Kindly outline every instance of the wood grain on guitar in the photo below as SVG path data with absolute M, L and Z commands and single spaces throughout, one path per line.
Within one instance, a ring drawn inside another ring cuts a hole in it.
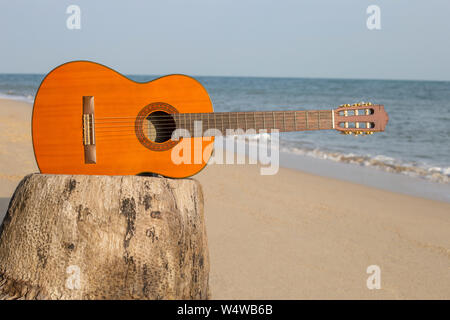
M 280 131 L 337 130 L 347 134 L 367 134 L 384 130 L 388 117 L 382 105 L 360 104 L 342 106 L 334 110 L 239 112 L 213 112 L 213 107 L 207 92 L 197 80 L 184 75 L 170 75 L 145 83 L 137 83 L 102 65 L 86 61 L 77 61 L 64 64 L 51 71 L 42 82 L 35 98 L 32 122 L 33 145 L 38 165 L 42 173 L 75 174 L 124 175 L 150 172 L 177 178 L 190 176 L 200 171 L 206 164 L 212 151 L 216 131 L 223 135 L 241 128 L 241 133 L 251 129 L 256 131 L 276 129 Z M 176 164 L 171 161 L 171 152 L 178 142 L 171 139 L 173 131 L 183 129 L 190 134 L 184 142 L 201 148 L 203 158 L 199 164 L 195 162 Z M 203 139 L 204 135 L 212 138 Z

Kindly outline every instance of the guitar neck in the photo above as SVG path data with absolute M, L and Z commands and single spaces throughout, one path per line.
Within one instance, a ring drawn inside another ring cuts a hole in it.
M 228 130 L 233 130 L 233 134 L 244 133 L 251 129 L 256 131 L 265 130 L 269 131 L 276 129 L 282 132 L 316 130 L 328 130 L 334 128 L 334 119 L 332 110 L 310 110 L 306 111 L 276 111 L 254 112 L 224 112 L 202 113 L 183 113 L 173 114 L 177 128 L 188 130 L 192 136 L 216 136 L 211 129 L 215 129 L 221 132 L 222 135 L 226 135 Z M 243 132 L 236 132 L 239 128 Z

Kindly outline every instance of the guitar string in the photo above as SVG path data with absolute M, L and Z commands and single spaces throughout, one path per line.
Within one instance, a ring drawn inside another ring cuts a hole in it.
M 235 123 L 231 125 L 218 123 L 217 126 L 209 125 L 204 123 L 200 126 L 202 130 L 213 129 L 247 129 L 245 130 L 252 129 L 258 130 L 263 129 L 277 129 L 282 130 L 286 129 L 293 130 L 300 127 L 300 129 L 309 127 L 313 128 L 318 126 L 318 121 L 297 121 L 296 124 L 292 123 L 279 125 L 281 121 L 276 121 L 275 126 L 274 123 L 260 122 L 256 122 L 248 123 L 247 126 Z M 120 132 L 135 131 L 135 125 L 125 126 L 118 126 L 98 127 L 96 124 L 95 129 L 96 133 L 111 132 Z M 189 124 L 186 125 L 182 124 L 176 124 L 173 123 L 169 124 L 160 124 L 156 126 L 155 130 L 159 132 L 169 131 L 173 131 L 177 129 L 195 129 L 195 125 Z M 331 119 L 320 119 L 320 126 L 326 127 L 332 125 L 330 122 Z M 149 127 L 149 125 L 144 125 L 144 127 Z
M 238 115 L 249 114 L 267 114 L 271 116 L 273 112 L 277 114 L 290 113 L 306 113 L 329 112 L 334 111 L 329 109 L 322 109 L 318 110 L 289 110 L 279 111 L 281 110 L 275 111 L 240 111 L 218 112 L 204 112 L 182 113 L 165 113 L 162 115 L 155 115 L 152 117 L 182 116 L 201 115 L 233 115 L 240 114 Z M 96 119 L 129 119 L 140 118 L 138 117 L 144 118 L 154 113 L 151 113 L 144 116 L 117 117 L 96 117 Z M 154 111 L 157 112 L 159 111 Z
M 131 136 L 135 137 L 136 135 L 135 131 L 129 130 L 131 131 L 111 131 L 104 134 L 96 134 L 96 138 L 100 138 L 117 137 Z M 288 128 L 284 131 L 285 130 L 279 130 L 279 132 L 285 132 L 306 131 L 325 130 L 329 130 L 333 129 L 331 126 L 319 128 L 317 126 L 313 127 L 307 128 L 309 129 L 304 128 L 295 130 Z M 171 130 L 161 130 L 157 131 L 151 130 L 149 134 L 143 134 L 148 137 L 148 136 L 154 133 L 156 134 L 171 134 L 175 130 L 169 129 Z M 265 128 L 264 131 L 266 132 L 259 132 L 255 128 L 256 134 L 267 133 L 272 133 L 272 130 L 278 128 Z M 226 134 L 221 134 L 221 136 L 227 136 L 231 134 L 227 134 L 227 129 L 223 130 L 219 130 L 220 134 L 224 132 Z M 243 135 L 250 134 L 245 132 L 242 128 L 228 128 L 228 129 L 235 130 L 240 129 L 244 131 Z M 200 133 L 202 134 L 197 137 L 204 137 L 210 135 L 204 135 L 205 131 Z M 189 133 L 193 131 L 186 128 Z M 236 135 L 234 132 L 230 135 Z M 195 131 L 193 136 L 197 136 L 195 133 Z
M 269 131 L 270 130 L 277 129 L 281 132 L 305 131 L 320 130 L 329 130 L 333 129 L 328 120 L 330 119 L 320 119 L 320 125 L 316 122 L 297 121 L 297 126 L 288 126 L 282 130 L 280 126 L 270 126 L 262 127 L 263 123 L 261 122 L 256 123 L 255 125 L 247 128 L 247 129 L 253 129 L 256 131 L 265 130 Z M 96 131 L 96 137 L 103 137 L 124 136 L 128 134 L 131 136 L 135 136 L 135 130 L 127 128 L 123 129 L 125 130 L 120 130 Z M 161 134 L 167 134 L 172 132 L 177 129 L 184 129 L 188 131 L 188 132 L 192 132 L 191 128 L 196 129 L 191 126 L 181 127 L 177 126 L 177 127 L 170 126 L 170 128 L 164 127 L 165 128 L 154 129 L 146 128 L 143 130 Z M 216 129 L 220 131 L 220 132 L 225 131 L 225 136 L 227 129 L 236 130 L 240 129 L 244 131 L 244 128 L 232 126 L 220 126 L 214 127 L 206 127 L 198 128 L 203 132 L 209 129 Z
M 312 123 L 320 121 L 329 121 L 333 118 L 323 118 L 309 119 L 306 121 L 306 119 L 292 118 L 286 117 L 282 119 L 275 119 L 275 122 L 284 124 L 283 122 L 293 121 L 297 123 L 302 122 L 311 122 Z M 273 119 L 266 119 L 264 120 L 260 119 L 256 119 L 256 121 L 252 119 L 246 119 L 248 120 L 240 119 L 228 120 L 223 119 L 225 124 L 229 124 L 230 120 L 234 124 L 236 124 L 236 121 L 240 123 L 243 122 L 248 124 L 263 123 L 274 123 Z M 183 120 L 178 121 L 166 120 L 158 120 L 156 121 L 149 121 L 150 123 L 162 126 L 170 126 L 174 124 L 177 125 L 185 125 Z M 122 125 L 111 125 L 107 124 L 105 127 L 103 123 L 94 122 L 96 127 L 105 128 L 112 128 L 131 127 L 135 127 L 134 122 L 122 123 Z M 209 120 L 192 119 L 192 121 L 186 121 L 186 124 L 192 125 L 195 122 L 201 122 L 208 125 L 212 122 L 219 127 L 221 126 L 222 119 Z
M 96 140 L 101 140 L 111 138 L 123 139 L 124 138 L 131 138 L 136 139 L 136 133 L 134 132 L 129 132 L 125 133 L 114 133 L 106 135 L 102 135 L 96 136 Z M 307 131 L 328 130 L 332 130 L 334 129 L 330 127 L 328 128 L 324 128 L 316 129 L 318 128 L 313 128 L 302 130 L 296 130 L 299 131 Z M 191 138 L 196 137 L 210 137 L 214 136 L 214 135 L 208 135 L 200 134 L 202 135 L 197 135 L 193 134 L 195 135 L 190 135 Z M 215 137 L 220 136 L 234 136 L 238 135 L 234 133 L 232 134 L 227 134 L 225 131 L 225 134 L 220 134 L 215 136 Z M 250 135 L 245 133 L 243 134 L 238 134 L 239 136 Z M 266 133 L 270 134 L 272 133 L 269 129 Z M 145 135 L 148 140 L 150 136 Z M 293 132 L 291 131 L 285 131 L 288 132 Z M 171 134 L 170 136 L 169 141 L 171 138 Z
M 135 120 L 141 120 L 169 121 L 188 121 L 199 120 L 212 121 L 220 119 L 228 119 L 229 118 L 235 122 L 237 118 L 241 121 L 245 121 L 246 118 L 249 121 L 253 121 L 253 119 L 265 119 L 269 121 L 273 119 L 273 115 L 271 114 L 267 116 L 252 114 L 248 117 L 244 114 L 234 115 L 226 115 L 219 117 L 215 115 L 214 117 L 206 116 L 200 113 L 201 114 L 192 114 L 192 116 L 186 117 L 179 117 L 181 116 L 173 117 L 167 116 L 155 118 L 151 117 L 136 117 L 131 120 L 119 121 L 109 121 L 99 120 L 98 118 L 94 118 L 95 121 L 101 123 L 126 123 L 135 122 Z M 275 117 L 281 119 L 290 117 L 290 119 L 295 118 L 299 119 L 306 118 L 306 114 L 302 115 L 284 114 L 275 114 Z M 325 114 L 319 112 L 311 113 L 308 113 L 308 117 L 317 117 L 319 113 L 323 116 L 327 116 L 331 118 L 332 116 L 330 112 L 328 112 Z M 244 117 L 241 116 L 244 115 Z
M 105 135 L 96 135 L 96 138 L 102 137 L 123 136 L 127 135 L 131 135 L 135 136 L 136 134 L 135 132 L 129 131 L 127 132 L 112 132 Z M 296 131 L 310 131 L 325 130 L 329 130 L 333 129 L 332 127 L 324 128 L 326 127 L 318 129 L 319 128 L 312 128 L 299 130 L 295 130 Z M 272 129 L 273 130 L 277 128 L 268 128 L 267 131 L 263 132 L 257 132 L 254 134 L 268 133 L 268 134 L 273 133 Z M 238 134 L 239 135 L 253 135 L 253 133 L 246 133 L 244 130 L 244 133 Z M 234 131 L 232 134 L 227 134 L 226 129 L 225 131 L 225 135 L 237 135 Z M 294 130 L 286 130 L 287 131 L 278 131 L 281 132 L 294 132 Z M 165 134 L 173 132 L 173 130 L 169 131 L 163 133 Z M 201 136 L 210 136 L 208 135 L 204 135 L 204 131 Z M 160 134 L 164 132 L 156 132 L 154 132 Z M 186 130 L 190 133 L 192 131 L 188 130 Z M 219 130 L 217 130 L 221 133 L 223 132 Z M 146 135 L 144 134 L 144 136 L 148 136 Z
M 216 115 L 225 114 L 223 115 L 232 114 L 243 114 L 264 113 L 268 114 L 277 113 L 286 113 L 291 112 L 289 113 L 298 112 L 329 112 L 333 110 L 327 109 L 322 109 L 320 110 L 293 110 L 261 111 L 240 111 L 218 112 L 204 112 L 182 113 L 166 113 L 163 115 L 156 115 L 153 117 L 166 117 L 169 115 L 175 115 L 179 116 L 184 115 L 198 115 L 203 114 L 201 115 L 212 114 Z M 132 116 L 130 117 L 105 117 L 95 118 L 98 119 L 127 119 L 136 118 L 136 116 Z M 143 117 L 147 117 L 148 115 L 144 116 L 140 116 Z M 158 110 L 157 110 L 153 112 L 158 112 Z
M 125 134 L 113 135 L 109 135 L 97 137 L 96 136 L 96 140 L 102 140 L 111 139 L 118 138 L 116 139 L 131 138 L 136 139 L 136 137 L 135 133 L 127 133 Z M 185 138 L 205 137 L 218 137 L 223 136 L 221 137 L 227 136 L 225 137 L 238 136 L 245 136 L 245 134 L 240 135 L 232 134 L 225 134 L 223 135 L 214 135 L 216 136 L 208 135 L 192 135 Z M 306 131 L 313 131 L 316 129 L 311 129 L 309 130 L 303 130 Z M 325 129 L 325 128 L 322 130 L 329 130 L 333 128 L 329 128 Z M 168 137 L 168 140 L 171 140 L 171 137 Z M 150 140 L 148 136 L 146 138 Z M 271 133 L 270 131 L 266 133 Z
M 332 110 L 328 110 L 314 110 L 280 111 L 255 111 L 233 112 L 217 112 L 195 113 L 176 113 L 161 115 L 150 116 L 150 115 L 143 116 L 125 117 L 95 117 L 95 121 L 114 119 L 138 119 L 140 118 L 145 119 L 149 117 L 153 119 L 156 118 L 164 118 L 166 119 L 173 116 L 178 119 L 182 119 L 200 116 L 202 117 L 208 115 L 207 117 L 210 117 L 210 115 L 214 115 L 215 117 L 219 115 L 226 116 L 235 116 L 250 115 L 250 117 L 261 115 L 267 115 L 268 117 L 272 117 L 272 114 L 278 115 L 289 116 L 293 116 L 293 113 L 298 113 L 305 114 L 307 113 L 312 116 L 317 113 L 331 113 Z
M 325 127 L 331 126 L 330 119 L 313 120 L 309 121 L 297 119 L 295 123 L 286 124 L 281 120 L 273 122 L 274 121 L 258 121 L 245 124 L 241 123 L 236 124 L 236 122 L 229 125 L 229 123 L 217 123 L 213 125 L 209 125 L 203 122 L 201 128 L 202 130 L 213 129 L 219 129 L 223 130 L 230 129 L 253 129 L 257 130 L 264 129 L 278 129 L 281 131 L 288 129 L 285 131 L 295 131 L 298 129 L 302 129 L 319 127 L 318 125 L 320 120 L 320 126 Z M 180 124 L 172 123 L 159 123 L 154 130 L 158 132 L 173 131 L 177 129 L 195 129 L 195 124 L 191 123 L 187 124 L 179 123 Z M 96 133 L 117 132 L 121 132 L 134 131 L 135 127 L 134 125 L 126 126 L 97 126 L 97 124 L 95 129 Z M 112 130 L 103 130 L 105 129 L 114 129 Z M 143 125 L 148 127 L 150 125 Z M 289 121 L 290 119 L 285 119 Z
M 245 122 L 249 123 L 260 122 L 267 122 L 269 123 L 274 121 L 273 117 L 258 117 L 254 117 L 246 118 L 240 118 L 236 117 L 233 119 L 232 117 L 214 118 L 213 119 L 209 118 L 200 117 L 199 119 L 193 118 L 185 119 L 181 118 L 175 119 L 167 119 L 169 118 L 155 120 L 153 119 L 148 119 L 148 121 L 152 123 L 163 124 L 183 123 L 183 122 L 191 124 L 196 121 L 200 121 L 206 123 L 215 122 L 213 123 L 222 122 Z M 290 116 L 275 117 L 275 122 L 285 122 L 286 120 L 295 122 L 302 121 L 306 121 L 306 117 L 300 117 L 294 116 L 288 115 Z M 113 123 L 125 124 L 123 125 L 114 125 L 109 127 L 125 127 L 126 125 L 135 123 L 136 121 L 109 122 L 99 122 L 95 119 L 95 126 Z M 308 119 L 308 122 L 331 120 L 333 116 L 327 115 L 323 115 L 319 116 L 315 114 L 311 114 L 311 119 Z
M 265 121 L 269 122 L 274 121 L 272 117 L 264 119 L 260 117 L 255 119 L 251 118 L 243 119 L 221 118 L 207 119 L 203 118 L 197 119 L 160 119 L 156 120 L 152 119 L 143 119 L 153 123 L 171 123 L 178 122 L 180 123 L 187 122 L 191 123 L 195 121 L 210 122 L 219 122 L 223 121 L 230 122 L 228 121 L 237 122 L 235 121 L 244 122 Z M 117 123 L 120 125 L 113 125 L 118 127 L 122 124 L 126 125 L 135 123 L 136 121 L 111 122 L 99 122 L 95 121 L 95 125 L 101 125 L 113 123 Z M 284 117 L 275 119 L 275 121 L 279 121 L 283 122 L 285 120 L 305 120 L 304 117 L 296 117 L 286 116 Z M 317 115 L 311 115 L 311 119 L 308 119 L 308 121 L 318 121 Z M 324 115 L 320 116 L 320 120 L 330 120 L 333 118 L 330 116 L 322 117 Z
M 258 127 L 262 129 L 278 129 L 282 132 L 285 131 L 306 131 L 320 129 L 328 129 L 329 122 L 332 118 L 331 110 L 323 110 L 264 111 L 248 112 L 223 112 L 201 113 L 181 113 L 167 114 L 159 116 L 155 115 L 149 120 L 159 128 L 153 129 L 148 129 L 150 133 L 161 134 L 167 134 L 179 128 L 190 130 L 193 126 L 193 122 L 198 121 L 202 122 L 202 131 L 213 128 L 223 131 L 227 129 L 239 129 L 243 130 L 240 125 L 243 121 L 247 130 L 250 129 L 260 130 Z M 127 128 L 136 128 L 131 124 L 140 118 L 148 120 L 149 116 L 143 117 L 120 117 L 96 118 L 95 129 L 97 138 L 127 137 L 127 135 L 135 137 L 135 130 Z M 134 120 L 116 121 L 107 121 L 110 119 L 132 119 Z M 294 126 L 288 125 L 286 129 L 286 121 L 294 121 Z M 112 123 L 129 124 L 131 125 L 108 125 Z M 114 128 L 116 130 L 102 130 L 102 129 Z M 310 120 L 306 119 L 306 115 L 311 116 Z M 211 120 L 216 125 L 210 126 Z M 209 123 L 204 130 L 204 123 Z M 213 120 L 209 115 L 214 115 Z M 266 126 L 271 123 L 272 121 L 272 126 Z M 303 126 L 299 130 L 298 126 Z M 319 128 L 322 126 L 328 128 Z M 296 113 L 300 113 L 299 117 Z M 274 120 L 272 116 L 276 116 Z M 189 114 L 189 119 L 186 118 Z M 244 119 L 241 118 L 244 114 Z

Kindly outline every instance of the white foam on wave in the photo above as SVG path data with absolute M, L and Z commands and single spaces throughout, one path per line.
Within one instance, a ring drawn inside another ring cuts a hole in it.
M 25 101 L 31 103 L 35 102 L 34 101 L 34 96 L 30 95 L 25 96 L 23 95 L 17 95 L 9 93 L 0 93 L 0 99 L 6 99 L 20 101 Z
M 308 156 L 320 159 L 328 160 L 365 166 L 375 167 L 388 172 L 393 172 L 403 174 L 414 177 L 421 177 L 435 182 L 446 183 L 450 183 L 450 167 L 443 168 L 435 166 L 428 166 L 415 163 L 403 162 L 397 159 L 384 155 L 374 155 L 376 156 L 366 155 L 362 156 L 351 153 L 346 153 L 327 151 L 316 148 L 312 149 L 293 147 L 289 147 L 283 146 L 280 151 Z

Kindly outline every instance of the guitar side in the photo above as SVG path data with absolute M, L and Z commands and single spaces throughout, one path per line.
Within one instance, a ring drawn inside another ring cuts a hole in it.
M 42 82 L 36 96 L 33 108 L 32 126 L 33 146 L 38 167 L 42 173 L 63 174 L 128 175 L 150 172 L 176 178 L 191 176 L 200 171 L 207 163 L 214 139 L 205 142 L 202 138 L 186 138 L 192 147 L 201 145 L 201 154 L 207 148 L 206 154 L 199 163 L 195 163 L 193 153 L 191 157 L 191 164 L 182 163 L 177 165 L 171 159 L 172 149 L 155 151 L 145 147 L 137 138 L 135 132 L 135 120 L 141 110 L 150 104 L 160 102 L 170 105 L 179 113 L 198 113 L 213 112 L 213 107 L 207 92 L 197 80 L 183 75 L 170 75 L 145 83 L 137 83 L 102 65 L 86 61 L 76 61 L 64 64 L 51 71 Z M 93 97 L 93 104 L 95 128 L 95 164 L 86 160 L 83 111 L 83 97 Z

